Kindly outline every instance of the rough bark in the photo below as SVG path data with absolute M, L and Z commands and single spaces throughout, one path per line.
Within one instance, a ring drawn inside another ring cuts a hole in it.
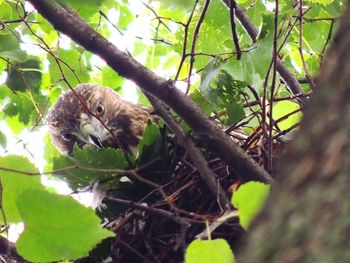
M 247 246 L 240 257 L 240 262 L 350 262 L 350 169 L 350 23 L 350 10 L 348 9 L 341 21 L 341 25 L 330 49 L 322 64 L 317 82 L 317 88 L 313 97 L 308 105 L 298 134 L 290 146 L 287 154 L 280 164 L 276 181 L 270 198 L 263 213 L 255 223 L 247 240 Z

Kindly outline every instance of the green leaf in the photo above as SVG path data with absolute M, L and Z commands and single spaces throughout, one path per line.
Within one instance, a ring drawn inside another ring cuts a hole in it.
M 120 77 L 116 72 L 109 67 L 108 68 L 107 66 L 102 69 L 102 85 L 108 87 L 112 88 L 116 90 L 120 88 L 124 82 L 124 78 Z
M 334 0 L 308 0 L 308 2 L 316 4 L 320 4 L 325 5 L 331 4 Z
M 17 197 L 17 204 L 25 225 L 24 231 L 19 238 L 17 242 L 17 250 L 20 255 L 28 261 L 37 262 L 50 262 L 64 260 L 71 260 L 87 256 L 89 252 L 99 243 L 106 238 L 116 236 L 113 232 L 102 228 L 100 224 L 100 220 L 91 209 L 83 206 L 69 196 L 64 196 L 52 193 L 42 190 L 27 190 Z
M 98 170 L 99 169 L 126 169 L 128 165 L 121 150 L 118 149 L 106 148 L 97 149 L 87 146 L 82 149 L 75 147 L 74 150 L 74 158 L 65 156 L 53 157 L 53 169 L 62 169 L 73 165 L 77 163 L 82 166 L 95 169 L 91 171 L 76 169 L 69 170 L 59 175 L 54 175 L 68 183 L 69 187 L 73 190 L 81 189 L 90 185 L 93 181 L 97 180 L 101 181 L 115 177 L 119 178 L 117 172 L 106 173 Z
M 49 134 L 48 133 L 44 136 L 44 140 L 43 142 L 45 146 L 44 151 L 44 157 L 47 162 L 44 168 L 46 171 L 54 170 L 54 158 L 58 158 L 63 156 L 62 155 L 55 147 L 52 142 L 52 140 Z
M 60 4 L 67 5 L 74 9 L 78 14 L 78 15 L 87 19 L 91 18 L 94 14 L 98 13 L 100 5 L 104 1 L 100 0 L 59 0 Z
M 236 192 L 232 196 L 231 202 L 238 210 L 239 217 L 240 223 L 243 228 L 247 230 L 250 224 L 255 217 L 260 211 L 265 201 L 269 194 L 270 186 L 259 182 L 252 181 L 244 184 L 240 186 Z
M 298 104 L 291 101 L 281 101 L 274 105 L 273 110 L 273 120 L 277 120 L 295 111 L 300 109 L 300 107 Z M 298 123 L 299 123 L 303 115 L 300 111 L 291 115 L 286 119 L 282 121 L 278 122 L 278 126 L 281 130 L 285 130 Z
M 263 15 L 266 10 L 266 8 L 262 1 L 257 1 L 254 3 L 254 7 L 250 8 L 248 8 L 248 10 L 246 13 L 250 19 L 250 20 L 257 28 L 261 28 L 263 21 L 262 15 Z
M 209 62 L 203 71 L 201 78 L 201 83 L 199 87 L 203 97 L 207 100 L 212 107 L 214 111 L 231 110 L 233 104 L 241 102 L 241 96 L 245 87 L 244 83 L 233 78 L 236 76 L 230 74 L 224 69 L 227 65 L 226 61 L 219 58 L 215 58 Z M 232 118 L 233 114 L 229 117 Z M 240 113 L 238 117 L 241 117 Z
M 1 11 L 0 16 L 0 20 L 4 21 L 5 20 L 11 19 L 13 11 L 12 13 L 12 10 L 11 5 L 5 2 L 1 2 L 0 0 L 0 9 Z
M 208 102 L 204 97 L 202 93 L 198 90 L 196 90 L 190 94 L 191 99 L 201 108 L 203 112 L 205 112 L 208 116 L 212 112 L 212 108 L 210 104 Z
M 158 15 L 167 17 L 171 17 L 176 20 L 179 20 L 184 19 L 193 6 L 193 2 L 192 1 L 184 0 L 172 1 L 174 0 L 161 0 L 163 1 L 159 1 L 159 13 Z
M 32 163 L 22 156 L 10 155 L 11 156 L 1 157 L 0 160 L 0 167 L 3 168 L 0 172 L 0 177 L 3 190 L 2 197 L 2 203 L 6 217 L 7 223 L 14 223 L 22 221 L 22 218 L 17 206 L 16 201 L 19 195 L 20 195 L 25 191 L 29 189 L 36 189 L 36 190 L 45 188 L 40 184 L 40 176 L 38 171 Z M 30 173 L 38 173 L 38 175 L 26 175 L 22 173 L 7 171 L 3 169 L 13 169 L 22 171 Z M 0 222 L 3 223 L 4 222 L 2 217 L 0 217 Z
M 0 56 L 5 57 L 12 59 L 16 61 L 22 61 L 26 58 L 27 54 L 23 51 L 20 49 L 18 41 L 12 34 L 3 34 L 5 35 L 0 35 L 0 44 L 1 42 L 0 49 Z
M 76 86 L 79 82 L 83 83 L 89 81 L 89 69 L 87 66 L 87 62 L 78 50 L 73 48 L 69 50 L 64 50 L 62 49 L 58 52 L 58 56 L 61 61 L 60 64 L 63 71 L 64 75 L 67 80 L 72 86 Z M 50 63 L 50 69 L 49 67 L 51 79 L 52 84 L 58 82 L 63 78 L 62 73 L 55 60 L 52 56 L 49 56 L 48 59 Z M 63 62 L 67 63 L 66 66 Z
M 11 131 L 15 134 L 18 134 L 23 131 L 26 127 L 23 123 L 19 121 L 19 115 L 12 117 L 6 117 L 6 124 L 10 127 Z
M 53 43 L 54 37 L 57 41 L 58 37 L 57 31 L 55 31 L 53 26 L 43 17 L 42 17 L 40 13 L 35 13 L 35 19 L 38 23 L 38 24 L 33 27 L 37 26 L 42 31 L 46 33 L 46 34 L 43 35 L 43 39 L 44 39 L 46 43 L 51 44 Z
M 225 64 L 224 60 L 218 57 L 211 60 L 204 69 L 202 74 L 201 77 L 201 83 L 199 88 L 203 93 L 208 94 L 210 89 L 210 83 L 217 78 L 217 76 L 220 72 L 224 66 Z
M 226 125 L 231 125 L 236 123 L 245 117 L 245 114 L 244 109 L 242 105 L 237 103 L 231 103 L 226 106 L 226 108 L 227 118 L 225 122 Z
M 222 239 L 217 239 L 213 240 L 193 240 L 187 249 L 185 256 L 185 262 L 188 263 L 234 263 L 235 259 L 234 255 L 229 245 L 226 240 Z
M 41 77 L 42 75 L 39 61 L 34 59 L 30 59 L 22 63 L 15 63 L 15 67 L 10 65 L 8 73 L 7 84 L 11 90 L 15 92 L 18 91 L 23 92 L 27 90 L 32 90 L 37 92 L 40 88 L 41 82 Z
M 272 35 L 270 34 L 263 39 L 257 42 L 257 48 L 254 49 L 248 52 L 243 53 L 240 62 L 232 58 L 223 68 L 236 80 L 244 82 L 257 87 L 261 86 L 266 75 L 270 64 L 272 60 Z
M 257 48 L 248 53 L 249 57 L 249 61 L 253 66 L 255 72 L 259 74 L 261 79 L 264 79 L 267 73 L 269 67 L 272 60 L 272 50 L 273 38 L 273 34 L 269 34 L 259 41 L 256 43 L 258 44 Z
M 34 96 L 40 96 L 36 99 L 42 98 L 41 94 L 34 94 L 30 91 L 26 92 L 19 92 L 15 93 L 11 92 L 8 88 L 2 90 L 7 96 L 10 100 L 4 109 L 4 113 L 10 117 L 14 118 L 6 118 L 6 121 L 11 128 L 13 132 L 18 133 L 24 128 L 22 124 L 28 124 L 33 113 L 35 109 L 34 103 L 36 103 Z M 20 122 L 21 124 L 17 123 Z
M 0 130 L 0 146 L 5 149 L 7 144 L 7 140 L 6 135 L 2 132 Z
M 330 16 L 332 16 L 336 17 L 344 11 L 344 7 L 346 6 L 346 1 L 344 0 L 336 0 L 338 1 L 333 1 L 332 4 L 325 6 L 327 5 L 323 5 L 321 6 L 323 10 L 327 12 Z
M 229 10 L 222 1 L 211 1 L 203 22 L 201 26 L 201 29 L 196 42 L 196 53 L 219 54 L 228 53 L 234 51 L 234 48 L 232 38 L 232 34 L 230 26 Z M 191 48 L 192 40 L 194 36 L 194 32 L 199 20 L 200 13 L 203 7 L 203 2 L 199 1 L 198 8 L 193 17 L 186 35 L 181 26 L 175 35 L 174 43 L 175 42 L 174 50 L 181 54 L 184 38 L 187 34 L 187 39 L 191 41 L 187 41 L 187 50 L 189 51 Z M 196 69 L 200 69 L 206 66 L 211 58 L 210 56 L 200 55 L 195 57 L 194 66 Z M 190 14 L 189 10 L 186 14 L 179 18 L 180 21 L 185 22 L 185 18 Z M 188 0 L 188 5 L 192 7 L 194 3 Z M 172 13 L 167 15 L 171 17 L 175 17 Z M 185 74 L 180 74 L 180 78 L 184 77 Z
M 7 62 L 3 60 L 0 60 L 0 74 L 4 73 L 3 72 L 7 67 Z
M 50 101 L 50 104 L 53 105 L 61 94 L 62 94 L 62 89 L 56 87 L 52 87 L 54 88 L 50 89 L 49 97 Z
M 240 61 L 238 61 L 234 59 L 229 60 L 227 64 L 225 65 L 224 69 L 231 75 L 233 79 L 244 82 L 248 84 L 253 85 L 253 83 L 257 86 L 261 85 L 262 81 L 261 77 L 255 72 L 252 64 L 248 55 L 244 53 L 242 56 Z
M 118 26 L 121 30 L 126 30 L 129 24 L 134 20 L 134 16 L 130 10 L 129 6 L 126 5 L 122 3 L 118 3 L 118 7 L 120 15 L 119 17 Z
M 326 40 L 328 37 L 329 32 L 331 25 L 332 24 L 328 21 L 320 21 L 316 23 L 306 23 L 303 28 L 303 48 L 308 51 L 312 54 L 317 52 L 320 53 L 323 51 Z M 305 53 L 304 56 L 306 55 Z
M 142 140 L 142 145 L 146 145 L 147 146 L 152 145 L 158 141 L 158 138 L 160 135 L 158 126 L 154 124 L 150 124 L 146 127 Z
M 156 124 L 150 123 L 146 126 L 146 127 L 144 131 L 143 136 L 139 143 L 138 148 L 138 152 L 139 152 L 137 160 L 138 165 L 141 165 L 151 161 L 153 159 L 159 156 L 161 147 L 161 137 L 159 128 Z

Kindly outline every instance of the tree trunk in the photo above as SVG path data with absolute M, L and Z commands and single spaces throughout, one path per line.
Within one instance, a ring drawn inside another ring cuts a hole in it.
M 245 247 L 240 256 L 240 262 L 350 262 L 350 95 L 350 10 L 348 9 L 345 13 L 333 43 L 322 65 L 313 97 L 308 105 L 298 134 L 290 146 L 287 154 L 280 163 L 277 179 L 264 211 L 252 228 Z

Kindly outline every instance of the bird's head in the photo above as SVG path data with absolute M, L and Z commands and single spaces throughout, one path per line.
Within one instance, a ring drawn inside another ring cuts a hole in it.
M 132 146 L 137 144 L 139 135 L 141 136 L 147 120 L 150 110 L 142 106 L 130 103 L 122 99 L 116 92 L 111 89 L 94 84 L 81 84 L 74 89 L 75 95 L 72 90 L 67 91 L 60 96 L 53 107 L 49 111 L 47 118 L 48 129 L 55 146 L 61 153 L 71 155 L 75 144 L 81 147 L 86 144 L 91 144 L 97 147 L 111 147 L 118 148 L 121 144 L 128 152 Z

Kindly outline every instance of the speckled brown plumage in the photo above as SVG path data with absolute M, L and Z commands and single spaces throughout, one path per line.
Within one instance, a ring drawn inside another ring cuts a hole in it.
M 92 144 L 99 147 L 105 147 L 122 148 L 129 152 L 135 152 L 136 147 L 146 125 L 149 119 L 153 119 L 156 117 L 151 115 L 152 109 L 124 100 L 113 89 L 93 84 L 80 84 L 74 90 L 86 106 L 82 104 L 71 90 L 67 91 L 60 96 L 53 107 L 49 111 L 47 118 L 48 129 L 55 147 L 63 154 L 72 154 L 73 146 L 77 143 L 80 147 L 86 144 Z M 97 118 L 90 113 L 96 114 Z

